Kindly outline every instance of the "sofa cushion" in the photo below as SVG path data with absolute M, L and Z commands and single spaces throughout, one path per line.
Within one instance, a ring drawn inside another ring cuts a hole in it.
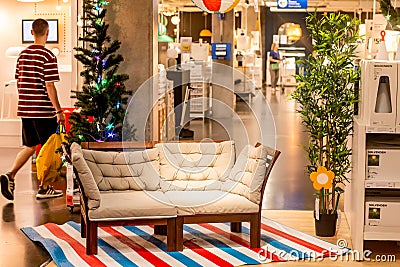
M 214 180 L 203 180 L 199 181 L 187 180 L 177 180 L 167 181 L 161 180 L 160 183 L 161 188 L 163 192 L 172 191 L 201 191 L 216 190 L 220 190 L 222 185 L 222 181 Z
M 234 145 L 234 141 L 226 141 L 219 143 L 206 142 L 196 143 L 166 143 L 156 144 L 156 147 L 159 151 L 160 162 L 161 190 L 165 192 L 172 189 L 185 191 L 186 190 L 207 190 L 220 189 L 221 184 L 215 181 L 225 180 L 228 176 L 234 163 L 235 156 Z
M 71 144 L 71 157 L 73 165 L 77 172 L 85 193 L 88 199 L 88 209 L 94 209 L 100 206 L 100 193 L 94 178 L 90 169 L 87 164 L 86 160 L 84 159 L 81 147 L 76 143 Z
M 254 213 L 259 211 L 259 206 L 246 198 L 239 195 L 217 190 L 210 191 L 170 191 L 165 193 L 165 195 L 172 204 L 176 206 L 178 216 L 206 214 L 217 214 L 240 213 Z
M 138 191 L 130 190 L 128 191 L 105 191 L 100 193 L 101 197 L 101 205 L 98 209 L 89 211 L 89 218 L 94 221 L 120 220 L 135 219 L 147 219 L 176 217 L 177 213 L 176 208 L 172 205 L 170 205 L 168 200 L 162 192 L 158 191 Z
M 158 149 L 147 149 L 143 151 L 125 152 L 109 152 L 89 150 L 82 149 L 83 155 L 92 173 L 98 187 L 100 191 L 115 190 L 158 190 L 160 185 L 158 153 Z
M 240 195 L 245 197 L 257 204 L 260 204 L 262 186 L 264 181 L 267 168 L 267 162 L 273 159 L 272 149 L 268 147 L 264 146 L 252 147 L 254 146 L 247 145 L 240 153 L 230 174 L 228 179 L 223 182 L 221 190 Z

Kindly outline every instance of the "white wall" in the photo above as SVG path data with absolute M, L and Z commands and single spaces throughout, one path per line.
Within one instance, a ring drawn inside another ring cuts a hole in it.
M 55 9 L 57 1 L 44 0 L 44 2 L 36 3 L 29 3 L 17 2 L 17 0 L 1 0 L 0 13 L 0 63 L 0 96 L 4 89 L 4 83 L 14 78 L 15 65 L 16 59 L 6 57 L 5 54 L 8 47 L 13 46 L 27 46 L 30 44 L 22 44 L 21 36 L 22 28 L 21 30 L 22 19 L 33 19 L 37 18 L 52 19 L 59 19 L 59 44 L 47 44 L 46 47 L 50 49 L 56 47 L 61 51 L 57 58 L 60 70 L 60 75 L 61 81 L 56 84 L 58 91 L 60 102 L 62 107 L 73 107 L 73 101 L 70 97 L 70 93 L 71 89 L 76 89 L 77 78 L 76 71 L 76 60 L 74 59 L 72 50 L 75 45 L 76 35 L 76 21 L 71 19 L 71 10 L 76 8 L 76 6 L 70 7 L 77 4 L 75 0 L 71 0 L 67 3 L 63 3 L 63 1 L 59 1 L 62 6 L 60 12 Z

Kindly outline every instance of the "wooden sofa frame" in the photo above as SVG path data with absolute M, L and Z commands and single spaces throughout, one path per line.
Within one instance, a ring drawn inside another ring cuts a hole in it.
M 81 237 L 86 239 L 86 254 L 89 255 L 97 254 L 98 250 L 98 227 L 109 226 L 144 225 L 154 225 L 154 234 L 167 235 L 167 251 L 183 251 L 183 224 L 214 223 L 230 222 L 230 228 L 232 232 L 241 232 L 242 226 L 242 222 L 250 222 L 250 248 L 259 248 L 261 236 L 261 217 L 263 194 L 271 171 L 281 152 L 277 150 L 274 150 L 273 156 L 269 164 L 261 189 L 261 195 L 258 212 L 254 213 L 209 214 L 201 215 L 188 215 L 162 219 L 146 219 L 103 221 L 90 221 L 88 214 L 88 200 L 86 196 L 80 179 L 78 179 L 79 185 L 81 192 L 80 197 Z M 154 143 L 147 143 L 138 147 L 143 149 L 153 147 Z M 82 144 L 82 148 L 88 148 L 86 144 Z M 104 150 L 100 148 L 95 148 L 95 150 Z M 79 174 L 75 171 L 76 177 Z

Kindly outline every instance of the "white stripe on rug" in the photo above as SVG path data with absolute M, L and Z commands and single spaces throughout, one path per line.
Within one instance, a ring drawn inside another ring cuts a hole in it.
M 189 258 L 194 259 L 196 259 L 196 262 L 201 265 L 204 266 L 219 266 L 208 259 L 201 256 L 199 256 L 199 254 L 194 251 L 190 249 L 184 249 L 181 253 L 182 253 Z M 153 228 L 149 226 L 146 226 L 141 229 L 144 231 L 148 234 L 153 236 L 154 230 Z M 165 240 L 165 236 L 162 236 L 164 240 Z
M 258 259 L 258 253 L 252 250 L 248 247 L 245 247 L 240 245 L 234 241 L 228 238 L 224 237 L 224 236 L 199 225 L 194 224 L 189 226 L 205 234 L 210 236 L 210 238 L 215 238 L 213 239 L 219 240 L 225 244 L 229 247 L 236 250 L 250 258 L 257 259 Z M 249 236 L 246 237 L 248 238 L 244 238 L 243 235 L 239 237 L 245 240 L 249 238 Z M 230 234 L 230 228 L 228 233 L 228 231 L 224 231 L 224 234 Z M 247 262 L 242 261 L 243 263 L 241 264 L 245 264 Z
M 73 227 L 67 223 L 68 224 L 59 225 L 57 225 L 72 237 L 83 246 L 86 247 L 86 238 L 82 238 L 80 232 L 78 231 Z M 116 260 L 110 256 L 99 246 L 98 249 L 98 253 L 96 256 L 97 258 L 101 258 L 101 261 L 105 263 L 106 265 L 110 266 L 118 264 Z
M 48 238 L 56 242 L 59 247 L 63 250 L 65 256 L 71 263 L 72 264 L 78 266 L 86 266 L 90 267 L 78 254 L 70 245 L 69 243 L 53 235 L 54 234 L 43 225 L 40 226 L 36 227 L 33 229 L 44 238 Z

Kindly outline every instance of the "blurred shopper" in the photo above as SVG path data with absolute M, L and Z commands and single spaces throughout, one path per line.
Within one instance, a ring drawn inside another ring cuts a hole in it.
M 45 46 L 49 32 L 49 26 L 47 21 L 43 19 L 37 19 L 33 22 L 31 31 L 34 37 L 34 44 L 28 47 L 20 53 L 17 63 L 15 77 L 17 80 L 18 93 L 19 97 L 17 115 L 22 118 L 22 139 L 24 147 L 18 154 L 9 172 L 0 176 L 1 190 L 3 196 L 9 200 L 14 200 L 15 176 L 21 168 L 35 152 L 37 145 L 43 145 L 56 130 L 58 124 L 65 124 L 65 119 L 58 99 L 56 87 L 53 83 L 59 81 L 59 76 L 57 64 L 57 60 L 54 54 L 49 50 Z M 62 196 L 62 191 L 55 190 L 44 178 L 36 195 L 37 199 L 56 197 Z
M 279 72 L 280 64 L 282 60 L 281 58 L 278 50 L 279 46 L 277 43 L 272 43 L 269 58 L 269 62 L 270 66 L 269 67 L 271 82 L 272 91 L 274 92 L 276 89 L 279 79 Z

